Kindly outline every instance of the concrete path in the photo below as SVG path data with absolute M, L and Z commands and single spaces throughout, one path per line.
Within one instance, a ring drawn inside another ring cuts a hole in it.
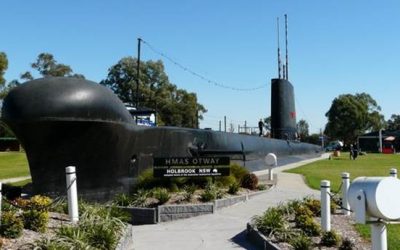
M 22 176 L 24 177 L 19 177 L 4 179 L 0 179 L 0 182 L 3 183 L 10 183 L 17 182 L 29 179 L 32 177 L 30 176 Z
M 247 222 L 249 222 L 253 216 L 262 214 L 268 207 L 273 206 L 285 201 L 293 199 L 299 199 L 311 195 L 319 195 L 319 192 L 311 189 L 306 186 L 302 176 L 294 174 L 284 173 L 280 171 L 299 166 L 314 161 L 329 157 L 325 154 L 320 158 L 305 161 L 284 166 L 275 170 L 278 176 L 278 184 L 271 190 L 244 203 L 240 203 L 230 207 L 218 210 L 214 214 L 195 217 L 187 219 L 153 225 L 134 226 L 133 232 L 134 242 L 134 249 L 139 250 L 144 250 L 161 249 L 166 250 L 209 249 L 255 249 L 245 240 L 245 230 Z M 256 175 L 262 175 L 267 173 L 267 171 L 257 171 Z

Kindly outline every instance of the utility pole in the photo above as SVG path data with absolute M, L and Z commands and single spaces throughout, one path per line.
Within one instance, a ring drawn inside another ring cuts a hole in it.
M 226 132 L 226 116 L 224 116 L 224 132 Z
M 140 63 L 141 47 L 141 43 L 142 39 L 140 38 L 138 38 L 138 52 L 137 50 L 138 55 L 137 62 L 137 77 L 136 94 L 136 111 L 138 111 L 139 105 L 139 92 L 140 74 Z

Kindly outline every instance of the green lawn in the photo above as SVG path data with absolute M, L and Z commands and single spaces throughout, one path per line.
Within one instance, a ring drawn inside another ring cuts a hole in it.
M 26 155 L 25 153 L 15 152 L 0 152 L 0 179 L 12 178 L 17 177 L 29 176 L 30 174 L 29 168 L 27 160 Z
M 341 172 L 349 172 L 351 179 L 361 176 L 388 176 L 390 168 L 397 168 L 400 172 L 400 155 L 370 154 L 364 156 L 360 156 L 355 160 L 349 160 L 349 153 L 342 153 L 341 157 L 336 157 L 331 160 L 326 159 L 309 164 L 288 171 L 286 172 L 302 174 L 305 178 L 308 185 L 312 188 L 319 189 L 321 179 L 322 180 L 330 180 L 332 189 L 333 191 L 337 191 L 341 182 Z M 400 249 L 400 225 L 388 225 L 388 249 Z M 366 225 L 357 225 L 356 228 L 364 238 L 370 238 L 370 226 Z

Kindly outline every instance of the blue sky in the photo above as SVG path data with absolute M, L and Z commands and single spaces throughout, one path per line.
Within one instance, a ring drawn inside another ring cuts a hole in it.
M 226 115 L 228 124 L 233 123 L 235 128 L 246 120 L 249 126 L 256 126 L 258 119 L 270 115 L 270 79 L 277 76 L 276 51 L 276 17 L 289 14 L 289 35 L 290 79 L 295 89 L 297 119 L 305 119 L 310 125 L 311 132 L 317 132 L 326 125 L 325 114 L 336 96 L 347 93 L 367 92 L 378 102 L 386 119 L 392 114 L 400 114 L 397 101 L 399 95 L 400 21 L 400 1 L 347 0 L 327 1 L 316 0 L 242 1 L 222 0 L 150 1 L 112 1 L 94 0 L 44 1 L 1 0 L 0 5 L 0 50 L 5 52 L 9 59 L 9 68 L 5 76 L 10 82 L 27 69 L 40 52 L 51 52 L 59 62 L 70 65 L 76 73 L 84 74 L 88 80 L 99 81 L 105 78 L 109 67 L 125 56 L 137 56 L 137 38 L 141 37 L 156 48 L 192 70 L 219 83 L 238 88 L 249 88 L 265 84 L 266 88 L 255 91 L 241 92 L 217 87 L 191 75 L 177 67 L 143 45 L 142 60 L 163 60 L 170 80 L 179 87 L 197 93 L 199 101 L 208 109 L 200 126 L 218 128 L 218 122 Z

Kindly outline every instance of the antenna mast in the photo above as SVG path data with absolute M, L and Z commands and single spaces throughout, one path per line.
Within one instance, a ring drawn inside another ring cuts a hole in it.
M 287 14 L 283 15 L 285 16 L 285 38 L 286 54 L 286 78 L 287 80 L 289 79 L 288 68 L 289 70 L 288 55 L 288 21 Z
M 277 19 L 277 43 L 278 47 L 277 51 L 278 55 L 278 78 L 281 79 L 281 67 L 280 50 L 280 44 L 279 27 L 279 16 Z

